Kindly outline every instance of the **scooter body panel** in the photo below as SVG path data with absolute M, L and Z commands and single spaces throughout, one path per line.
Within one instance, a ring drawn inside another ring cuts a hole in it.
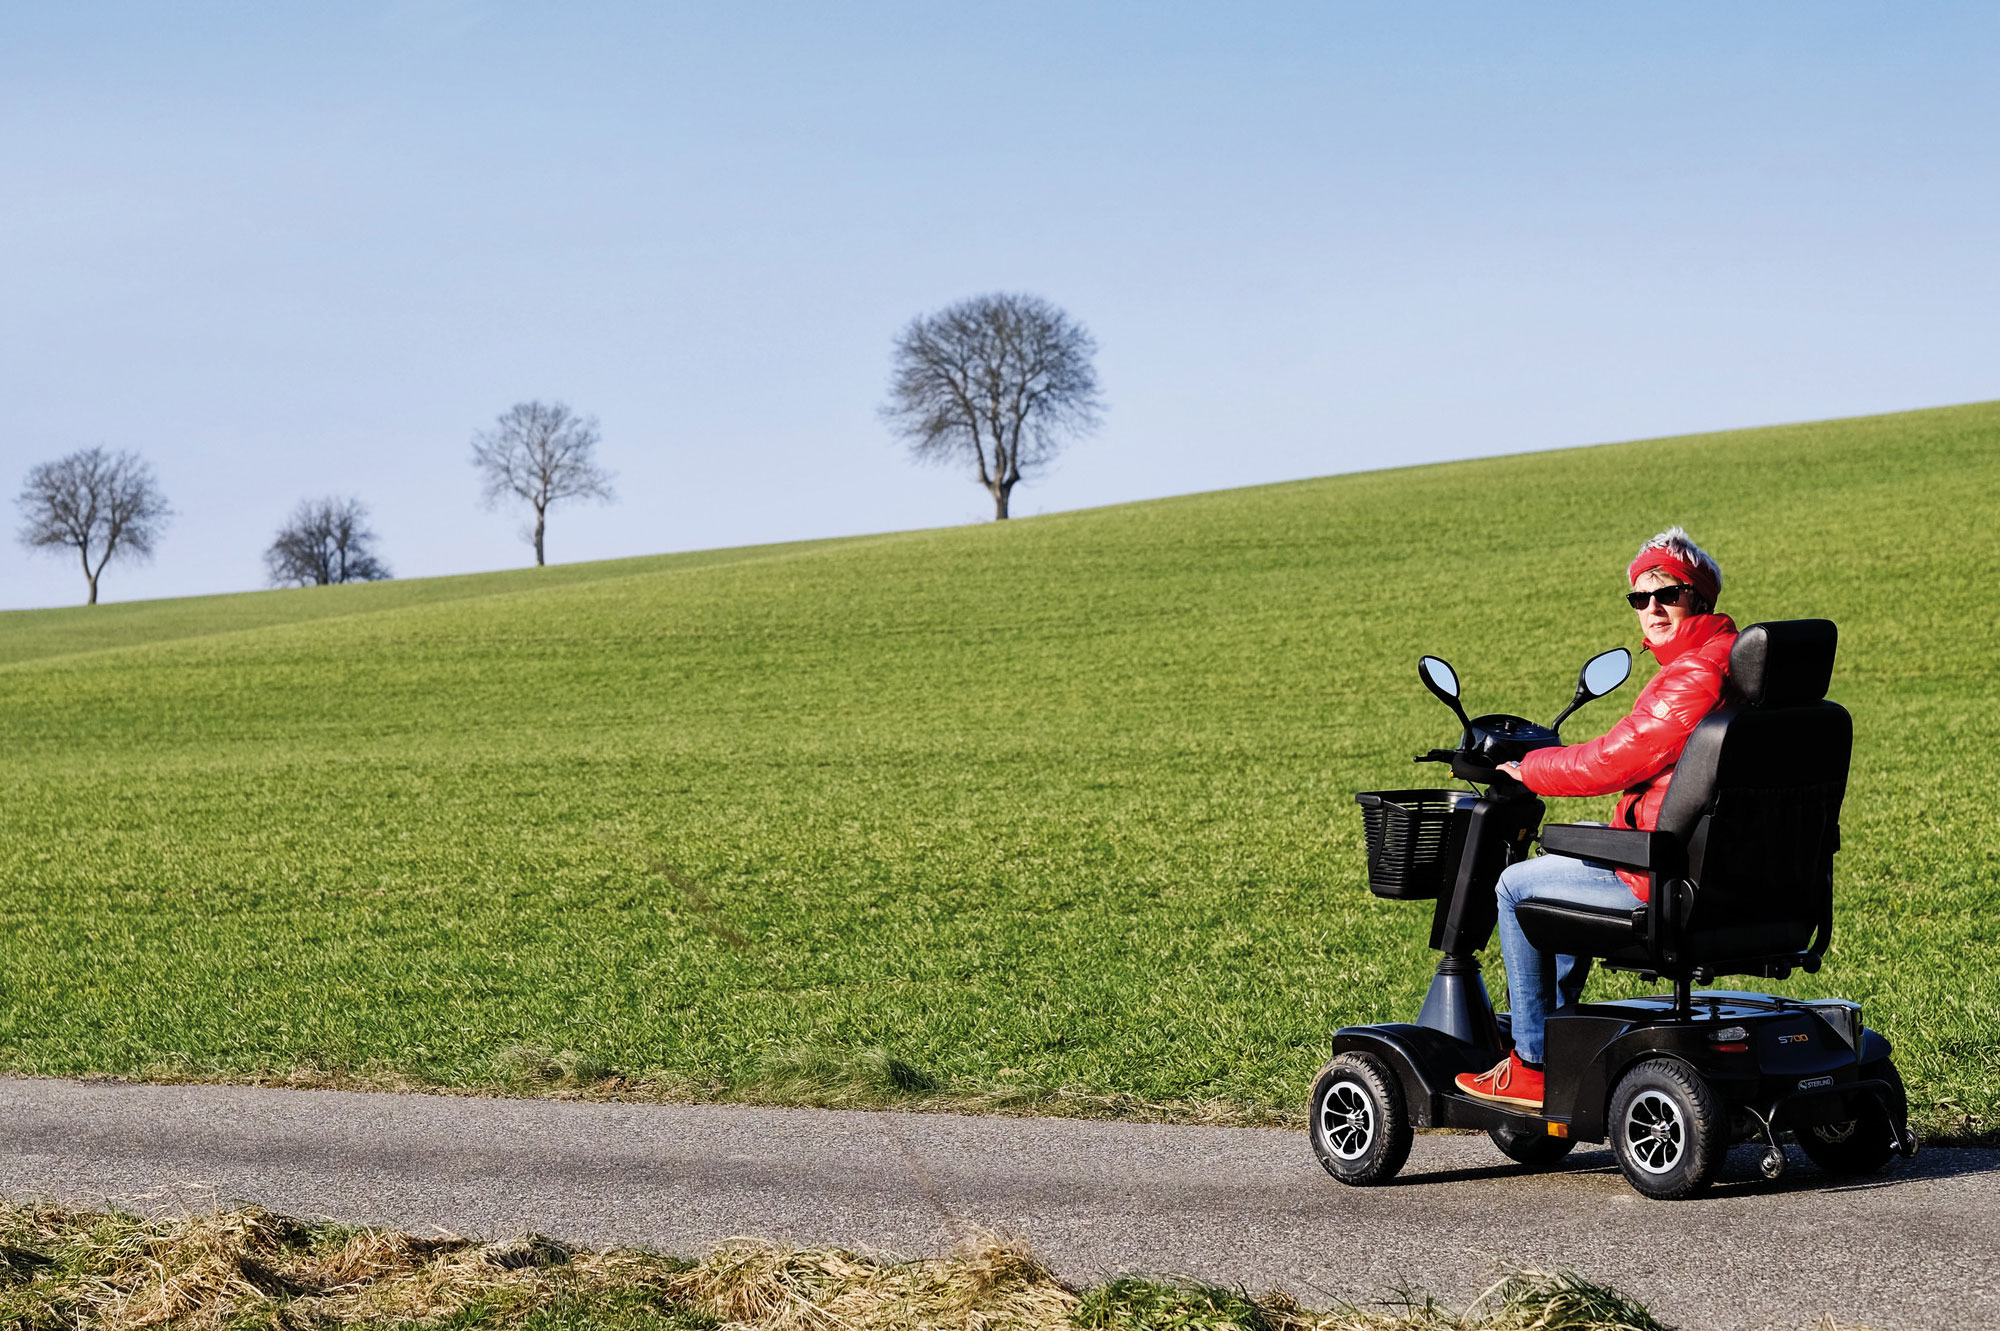
M 1768 1133 L 1770 1125 L 1794 1126 L 1851 1119 L 1855 1095 L 1876 1095 L 1882 1087 L 1869 1070 L 1891 1056 L 1887 1039 L 1858 1025 L 1858 1007 L 1836 999 L 1808 1005 L 1776 996 L 1735 991 L 1704 991 L 1693 996 L 1692 1018 L 1678 1014 L 1670 996 L 1574 1005 L 1550 1015 L 1547 1026 L 1545 1119 L 1566 1124 L 1572 1137 L 1593 1142 L 1607 1140 L 1609 1101 L 1619 1081 L 1632 1066 L 1648 1058 L 1673 1057 L 1698 1073 L 1741 1123 L 1744 1137 Z M 1744 1038 L 1724 1040 L 1719 1035 L 1737 1030 Z
M 1835 999 L 1806 1004 L 1770 995 L 1717 990 L 1694 995 L 1692 1019 L 1677 1015 L 1670 996 L 1578 1004 L 1552 1014 L 1547 1023 L 1546 1100 L 1541 1112 L 1484 1102 L 1454 1090 L 1457 1074 L 1485 1071 L 1495 1059 L 1492 1051 L 1421 1024 L 1391 1023 L 1341 1028 L 1332 1039 L 1333 1052 L 1362 1051 L 1374 1054 L 1396 1071 L 1414 1127 L 1546 1133 L 1592 1142 L 1607 1141 L 1609 1100 L 1620 1078 L 1642 1059 L 1666 1057 L 1685 1063 L 1704 1079 L 1728 1108 L 1742 1138 L 1766 1136 L 1772 1128 L 1803 1127 L 1853 1118 L 1857 1097 L 1873 1097 L 1888 1105 L 1888 1087 L 1874 1071 L 1891 1057 L 1887 1039 L 1858 1025 L 1858 1007 Z M 1721 1041 L 1717 1034 L 1740 1027 L 1745 1039 Z M 1890 1106 L 1899 1131 L 1904 1126 L 1901 1105 Z M 1499 1016 L 1502 1029 L 1511 1024 L 1507 1013 Z

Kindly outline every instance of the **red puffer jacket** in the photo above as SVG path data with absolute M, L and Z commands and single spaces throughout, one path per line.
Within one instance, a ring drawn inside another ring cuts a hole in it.
M 1668 641 L 1656 648 L 1648 646 L 1662 667 L 1639 693 L 1632 711 L 1603 736 L 1587 743 L 1532 751 L 1520 762 L 1522 780 L 1535 794 L 1584 798 L 1622 790 L 1613 825 L 1653 830 L 1672 777 L 1672 768 L 1696 725 L 1721 704 L 1730 654 L 1737 628 L 1727 615 L 1688 615 Z M 1648 899 L 1648 880 L 1644 875 L 1620 869 L 1619 876 L 1642 902 Z

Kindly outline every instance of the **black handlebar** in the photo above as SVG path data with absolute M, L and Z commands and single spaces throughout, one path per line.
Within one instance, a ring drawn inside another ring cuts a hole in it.
M 1457 749 L 1435 749 L 1413 757 L 1415 763 L 1435 762 L 1450 764 L 1454 776 L 1466 781 L 1488 786 L 1492 795 L 1509 797 L 1527 793 L 1527 788 L 1515 778 L 1500 770 L 1498 765 L 1476 751 Z

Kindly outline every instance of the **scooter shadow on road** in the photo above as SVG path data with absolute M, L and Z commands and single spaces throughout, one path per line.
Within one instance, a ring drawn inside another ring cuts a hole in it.
M 1398 1176 L 1393 1186 L 1397 1188 L 1428 1184 L 1475 1182 L 1503 1179 L 1515 1179 L 1537 1175 L 1545 1176 L 1602 1173 L 1618 1175 L 1616 1163 L 1608 1149 L 1574 1153 L 1559 1164 L 1545 1169 L 1530 1170 L 1509 1161 L 1499 1160 L 1490 1166 L 1462 1167 L 1423 1172 L 1407 1171 Z
M 1776 1180 L 1763 1179 L 1756 1166 L 1762 1148 L 1747 1146 L 1733 1149 L 1710 1195 L 1716 1197 L 1774 1196 L 1802 1192 L 1851 1192 L 1890 1189 L 1912 1183 L 1973 1175 L 2000 1174 L 2000 1151 L 1941 1149 L 1919 1154 L 1915 1161 L 1893 1162 L 1880 1174 L 1863 1178 L 1844 1178 L 1829 1174 L 1810 1163 L 1796 1147 L 1787 1151 L 1787 1171 Z M 1503 1160 L 1490 1165 L 1404 1173 L 1396 1180 L 1395 1188 L 1432 1184 L 1471 1183 L 1536 1176 L 1602 1176 L 1623 1181 L 1615 1159 L 1608 1147 L 1576 1152 L 1556 1166 L 1534 1172 Z
M 1747 1147 L 1734 1150 L 1714 1191 L 1723 1196 L 1776 1196 L 1797 1193 L 1847 1193 L 1888 1190 L 1912 1184 L 1960 1177 L 2000 1174 L 2000 1152 L 1967 1150 L 1937 1150 L 1921 1153 L 1913 1160 L 1893 1160 L 1878 1174 L 1862 1177 L 1844 1177 L 1827 1173 L 1809 1162 L 1795 1146 L 1787 1150 L 1787 1169 L 1777 1180 L 1764 1179 L 1757 1171 L 1758 1147 Z

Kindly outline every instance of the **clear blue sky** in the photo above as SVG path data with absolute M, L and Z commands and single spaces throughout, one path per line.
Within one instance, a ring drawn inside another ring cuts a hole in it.
M 1019 514 L 1420 461 L 2000 397 L 2000 6 L 1879 4 L 515 5 L 462 0 L 280 4 L 0 4 L 0 445 L 5 511 L 33 462 L 96 443 L 148 456 L 179 513 L 152 566 L 110 569 L 107 600 L 255 588 L 274 527 L 301 497 L 353 493 L 373 507 L 386 558 L 404 576 L 528 563 L 517 516 L 482 511 L 467 458 L 472 432 L 524 397 L 561 398 L 600 417 L 622 502 L 552 515 L 550 557 L 560 561 L 981 520 L 991 506 L 968 476 L 911 464 L 878 422 L 892 336 L 914 314 L 984 290 L 1032 291 L 1064 305 L 1100 339 L 1106 427 L 1016 494 Z M 8 540 L 0 548 L 0 607 L 79 602 L 81 574 Z

